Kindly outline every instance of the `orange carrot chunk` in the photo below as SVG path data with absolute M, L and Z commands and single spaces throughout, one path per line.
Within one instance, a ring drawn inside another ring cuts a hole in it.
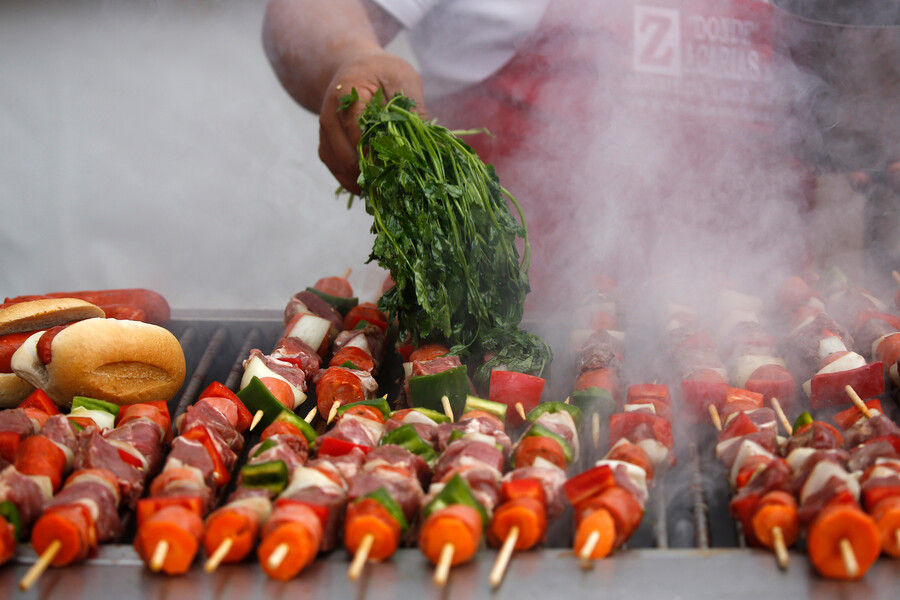
M 231 548 L 222 560 L 223 563 L 233 563 L 242 561 L 255 547 L 259 534 L 259 519 L 257 513 L 248 507 L 224 507 L 211 514 L 206 522 L 204 541 L 204 546 L 207 556 L 211 556 L 221 544 L 228 539 L 232 540 Z
M 51 562 L 53 566 L 60 567 L 85 560 L 96 546 L 97 542 L 93 521 L 87 509 L 81 505 L 58 506 L 45 512 L 32 528 L 31 541 L 36 554 L 41 555 L 53 541 L 57 540 L 61 543 L 61 547 Z
M 574 550 L 577 556 L 580 556 L 583 548 L 590 538 L 592 533 L 597 532 L 600 536 L 589 556 L 592 559 L 600 559 L 609 555 L 613 548 L 616 537 L 615 521 L 608 511 L 600 509 L 583 515 L 577 526 L 574 544 Z
M 894 557 L 900 557 L 900 545 L 897 532 L 900 531 L 900 496 L 891 496 L 883 499 L 876 504 L 869 513 L 875 520 L 881 536 L 882 546 L 882 550 L 887 554 Z
M 481 517 L 476 509 L 462 504 L 455 504 L 433 512 L 426 520 L 422 526 L 419 536 L 419 547 L 428 560 L 437 565 L 440 559 L 444 546 L 448 544 L 452 545 L 454 550 L 451 566 L 455 566 L 467 562 L 473 558 L 478 549 L 483 528 Z
M 291 579 L 312 562 L 317 553 L 321 539 L 321 528 L 316 532 L 307 521 L 283 522 L 263 538 L 257 552 L 259 561 L 264 572 L 269 576 L 277 580 L 286 581 Z M 282 544 L 286 544 L 288 550 L 277 564 L 270 564 L 271 557 Z
M 161 542 L 167 542 L 168 548 L 161 570 L 169 575 L 182 574 L 188 571 L 197 553 L 203 534 L 203 521 L 196 512 L 180 506 L 169 506 L 149 517 L 138 529 L 134 542 L 134 547 L 144 562 L 149 565 L 157 548 Z
M 390 558 L 396 551 L 400 542 L 401 532 L 399 524 L 377 500 L 370 498 L 365 498 L 348 506 L 345 523 L 344 536 L 345 547 L 351 555 L 355 554 L 366 535 L 372 535 L 374 539 L 369 555 L 369 560 L 382 561 Z
M 863 577 L 881 552 L 880 534 L 874 520 L 853 504 L 833 504 L 825 507 L 809 528 L 807 543 L 810 561 L 822 576 L 835 579 L 857 579 Z M 841 542 L 845 538 L 849 543 L 858 566 L 858 572 L 854 578 L 847 571 L 840 548 Z
M 796 502 L 791 495 L 781 492 L 775 492 L 783 496 L 772 501 L 763 500 L 752 518 L 753 533 L 761 545 L 770 549 L 774 547 L 774 539 L 773 532 L 776 527 L 780 527 L 786 547 L 792 547 L 799 536 L 800 528 Z
M 490 544 L 495 547 L 501 546 L 507 538 L 513 526 L 518 527 L 519 532 L 514 548 L 518 550 L 528 550 L 540 543 L 545 534 L 547 525 L 546 514 L 543 504 L 533 498 L 519 497 L 501 505 L 495 511 L 488 532 L 488 539 Z

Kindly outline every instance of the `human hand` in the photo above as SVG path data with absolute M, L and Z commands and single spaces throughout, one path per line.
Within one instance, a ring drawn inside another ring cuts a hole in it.
M 408 62 L 399 57 L 383 51 L 375 51 L 359 55 L 344 63 L 337 71 L 325 92 L 319 118 L 320 127 L 319 156 L 343 187 L 355 194 L 362 193 L 356 182 L 359 175 L 357 145 L 361 136 L 358 120 L 367 103 L 379 88 L 383 88 L 386 99 L 399 91 L 416 102 L 416 113 L 427 119 L 424 101 L 423 88 L 420 76 Z M 355 87 L 359 99 L 345 110 L 338 110 L 341 98 L 350 93 Z

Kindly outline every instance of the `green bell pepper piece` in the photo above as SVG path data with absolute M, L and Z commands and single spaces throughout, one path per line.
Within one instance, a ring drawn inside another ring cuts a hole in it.
M 424 508 L 424 517 L 426 518 L 436 511 L 457 504 L 461 504 L 469 506 L 475 509 L 481 517 L 483 526 L 486 530 L 489 525 L 489 518 L 486 510 L 482 504 L 475 498 L 467 482 L 457 473 L 446 483 L 444 487 Z
M 357 501 L 367 498 L 373 499 L 383 506 L 395 521 L 400 525 L 401 531 L 401 536 L 408 528 L 408 523 L 403 512 L 401 507 L 397 501 L 392 498 L 384 487 L 381 487 L 376 490 L 357 499 Z
M 481 410 L 497 416 L 500 420 L 505 422 L 506 415 L 508 407 L 506 404 L 492 401 L 476 397 L 471 395 L 467 395 L 465 404 L 464 413 L 476 410 Z
M 601 388 L 587 388 L 587 389 L 575 391 L 572 395 L 571 399 L 572 405 L 578 407 L 583 414 L 599 413 L 601 421 L 601 423 L 608 423 L 609 416 L 618 410 L 615 400 L 609 392 Z
M 268 390 L 258 377 L 254 376 L 248 384 L 236 394 L 250 412 L 255 415 L 258 411 L 262 411 L 263 415 L 260 421 L 260 425 L 264 428 L 271 424 L 280 413 L 285 410 L 285 406 Z
M 538 423 L 534 423 L 523 436 L 524 437 L 538 436 L 550 438 L 558 442 L 563 450 L 566 462 L 569 463 L 573 460 L 574 456 L 573 448 L 563 437 Z
M 262 442 L 257 450 L 252 454 L 251 459 L 259 455 L 272 448 L 276 445 L 271 439 L 267 439 Z
M 279 460 L 271 461 L 245 465 L 241 469 L 241 477 L 242 485 L 253 488 L 263 488 L 276 495 L 283 491 L 287 485 L 289 480 L 289 474 L 286 462 Z
M 427 443 L 419 436 L 412 424 L 407 424 L 396 428 L 382 438 L 381 445 L 385 445 L 392 444 L 400 446 L 421 457 L 431 466 L 435 463 L 439 456 L 432 446 Z
M 9 501 L 0 502 L 0 516 L 8 523 L 13 526 L 15 540 L 19 540 L 22 532 L 22 524 L 20 512 L 15 504 Z
M 442 396 L 447 396 L 454 416 L 462 415 L 465 406 L 465 402 L 470 390 L 467 372 L 465 365 L 461 365 L 435 374 L 414 376 L 409 378 L 408 382 L 410 402 L 413 407 L 424 407 L 436 411 L 443 412 Z
M 306 290 L 318 296 L 333 306 L 342 316 L 346 316 L 347 312 L 354 307 L 358 305 L 358 298 L 354 297 L 346 298 L 348 297 L 335 296 L 321 291 L 313 287 L 307 287 Z
M 577 406 L 572 404 L 566 404 L 562 402 L 544 402 L 539 404 L 526 415 L 528 421 L 533 423 L 543 414 L 547 413 L 568 412 L 572 417 L 576 425 L 579 426 L 582 419 L 581 409 Z
M 813 419 L 811 415 L 808 411 L 805 411 L 798 416 L 793 425 L 793 431 L 795 432 L 801 427 L 805 425 L 813 423 Z
M 88 410 L 100 410 L 110 413 L 115 416 L 118 415 L 120 407 L 110 402 L 82 396 L 77 396 L 73 398 L 71 409 L 74 409 L 80 407 L 82 407 Z
M 381 412 L 385 419 L 389 418 L 391 411 L 387 400 L 383 397 L 379 397 L 339 406 L 336 413 L 338 417 L 342 415 L 353 406 L 373 406 Z
M 282 410 L 273 421 L 282 421 L 293 425 L 299 429 L 306 439 L 311 448 L 317 437 L 317 434 L 314 428 L 302 418 L 282 406 Z

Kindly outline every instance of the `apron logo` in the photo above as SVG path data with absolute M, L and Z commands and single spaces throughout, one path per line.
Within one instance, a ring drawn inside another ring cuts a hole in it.
M 634 9 L 634 37 L 633 68 L 639 72 L 659 74 L 682 77 L 680 12 L 676 10 L 636 5 Z

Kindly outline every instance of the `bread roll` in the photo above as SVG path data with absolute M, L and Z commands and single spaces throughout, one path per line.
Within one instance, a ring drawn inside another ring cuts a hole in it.
M 122 405 L 171 399 L 180 389 L 185 377 L 185 358 L 179 342 L 168 330 L 158 326 L 140 322 L 98 318 L 92 318 L 72 324 L 56 335 L 51 343 L 51 361 L 45 366 L 37 357 L 36 348 L 39 335 L 31 336 L 12 357 L 13 371 L 36 387 L 40 387 L 61 407 L 69 407 L 74 396 L 86 396 Z
M 0 309 L 0 335 L 45 329 L 79 320 L 105 316 L 103 310 L 94 305 L 82 300 L 71 298 L 48 298 L 11 304 Z
M 104 316 L 103 310 L 96 306 L 83 300 L 71 298 L 50 298 L 19 302 L 0 307 L 0 336 L 41 330 L 79 320 Z M 19 405 L 34 389 L 32 385 L 13 372 L 0 373 L 0 408 L 11 408 Z

